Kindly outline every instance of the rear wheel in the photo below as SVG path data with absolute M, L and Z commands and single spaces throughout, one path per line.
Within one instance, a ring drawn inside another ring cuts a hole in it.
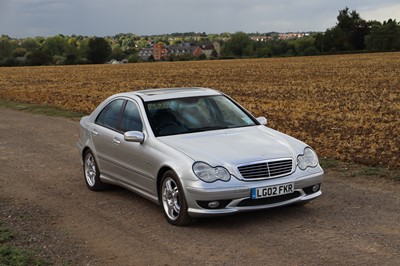
M 83 169 L 84 173 L 85 181 L 89 189 L 96 191 L 102 190 L 106 188 L 106 186 L 100 179 L 100 172 L 96 162 L 94 156 L 90 150 L 87 150 L 84 154 L 84 160 Z
M 163 175 L 160 189 L 162 205 L 165 216 L 168 222 L 173 225 L 184 226 L 192 223 L 196 220 L 189 216 L 187 203 L 185 197 L 182 186 L 178 177 L 173 171 L 169 170 Z

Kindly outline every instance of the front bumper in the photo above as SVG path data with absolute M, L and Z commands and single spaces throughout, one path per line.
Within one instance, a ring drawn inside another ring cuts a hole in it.
M 323 170 L 321 172 L 310 174 L 300 177 L 288 176 L 288 177 L 256 182 L 246 182 L 236 181 L 237 185 L 228 187 L 222 186 L 212 188 L 210 187 L 207 188 L 195 186 L 186 186 L 185 194 L 188 205 L 188 212 L 191 217 L 201 217 L 225 215 L 240 212 L 272 208 L 296 203 L 309 201 L 316 198 L 322 194 L 320 187 L 315 192 L 311 189 L 315 185 L 321 184 L 323 179 Z M 294 182 L 294 193 L 259 199 L 251 199 L 251 189 L 256 187 L 271 186 L 287 183 Z M 218 202 L 218 206 L 213 208 L 209 207 L 209 202 Z

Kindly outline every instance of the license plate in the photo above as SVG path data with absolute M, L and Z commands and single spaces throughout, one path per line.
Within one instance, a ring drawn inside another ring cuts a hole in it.
M 252 188 L 251 193 L 251 197 L 252 199 L 256 199 L 270 197 L 293 193 L 294 191 L 294 184 L 292 183 L 286 183 L 288 184 L 284 184 L 273 186 L 262 187 L 256 188 Z

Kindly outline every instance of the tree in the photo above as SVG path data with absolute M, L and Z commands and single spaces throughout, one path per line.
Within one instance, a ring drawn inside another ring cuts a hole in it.
M 262 47 L 258 47 L 255 52 L 255 56 L 259 58 L 264 58 L 271 57 L 272 55 L 272 51 L 270 46 L 266 47 L 268 46 L 260 46 Z
M 78 49 L 78 54 L 81 59 L 82 60 L 86 62 L 87 62 L 87 57 L 89 49 L 89 39 L 87 38 L 81 39 L 83 38 L 79 39 L 78 40 L 76 44 Z
M 337 17 L 338 22 L 336 27 L 341 30 L 341 44 L 344 50 L 361 50 L 365 48 L 365 43 L 364 41 L 365 37 L 369 32 L 369 25 L 365 20 L 361 18 L 359 13 L 354 10 L 350 12 L 348 6 L 344 9 L 339 11 L 339 15 Z
M 15 58 L 7 58 L 5 59 L 4 59 L 2 63 L 1 64 L 1 65 L 10 67 L 15 66 L 21 65 L 20 64 L 20 62 Z
M 130 56 L 129 54 L 128 61 L 130 63 L 136 63 L 141 61 L 139 56 L 136 54 L 131 54 Z
M 80 62 L 80 58 L 78 49 L 75 43 L 69 43 L 66 47 L 64 55 L 65 59 L 65 64 L 72 65 L 72 64 L 76 64 Z
M 27 52 L 28 51 L 24 48 L 16 48 L 13 52 L 13 57 L 24 57 Z
M 188 37 L 184 37 L 183 41 L 189 43 L 194 43 L 195 41 L 194 37 L 192 36 L 186 36 Z
M 198 60 L 206 60 L 207 58 L 207 57 L 203 52 L 198 58 Z
M 87 55 L 87 59 L 91 62 L 95 64 L 105 63 L 111 53 L 111 48 L 107 41 L 103 38 L 99 37 L 94 37 L 89 40 Z
M 312 46 L 307 47 L 303 52 L 304 55 L 307 56 L 319 55 L 320 54 L 318 50 L 315 46 L 312 45 Z
M 42 46 L 44 52 L 51 56 L 62 55 L 64 54 L 66 45 L 66 41 L 63 36 L 59 35 L 55 36 L 46 38 Z
M 307 36 L 309 37 L 305 37 L 299 38 L 293 41 L 292 45 L 294 45 L 295 50 L 294 50 L 297 55 L 314 55 L 319 54 L 318 49 L 314 46 L 315 40 L 315 38 L 311 36 Z
M 23 40 L 22 41 L 20 46 L 25 49 L 29 52 L 31 52 L 39 48 L 39 44 L 36 39 L 32 38 L 27 38 Z
M 332 46 L 331 42 L 329 42 L 328 38 L 325 36 L 327 33 L 329 29 L 324 33 L 318 33 L 315 37 L 315 45 L 318 50 L 322 53 L 330 51 L 330 50 Z
M 357 50 L 361 50 L 365 49 L 365 37 L 369 34 L 370 30 L 368 22 L 361 18 L 359 13 L 354 10 L 350 12 L 349 8 L 347 7 L 344 9 L 339 11 L 339 15 L 337 17 L 338 22 L 333 28 L 327 29 L 325 33 L 317 35 L 315 44 L 319 51 L 324 52 L 347 51 Z
M 213 49 L 211 53 L 211 57 L 216 58 L 220 57 L 219 56 L 218 52 L 214 49 Z
M 294 56 L 295 54 L 295 48 L 293 44 L 289 44 L 289 42 L 285 40 L 274 40 L 269 43 L 269 45 L 272 58 L 274 56 L 279 56 L 283 55 L 288 56 Z
M 126 54 L 131 54 L 133 53 L 135 48 L 135 44 L 134 37 L 130 37 L 132 38 L 126 38 L 122 40 L 121 50 Z
M 148 42 L 147 38 L 143 37 L 138 41 L 136 43 L 137 47 L 140 48 L 146 48 L 148 46 Z
M 9 58 L 13 56 L 13 46 L 11 43 L 9 38 L 7 37 L 1 37 L 0 40 L 0 60 L 2 59 Z
M 112 51 L 109 57 L 109 59 L 114 59 L 118 61 L 120 61 L 126 58 L 127 56 L 122 50 L 119 44 L 117 44 L 112 47 Z
M 211 42 L 218 41 L 219 37 L 219 35 L 217 34 L 208 34 L 208 38 Z
M 247 34 L 243 32 L 238 32 L 234 34 L 233 34 L 230 39 L 226 42 L 223 52 L 224 56 L 230 56 L 232 55 L 237 57 L 250 56 L 252 55 L 253 49 L 253 42 Z
M 400 50 L 400 23 L 397 23 L 396 20 L 389 19 L 387 22 L 385 20 L 382 25 L 382 23 L 374 21 L 370 22 L 371 26 L 371 31 L 369 35 L 365 37 L 366 45 L 367 49 L 370 50 L 381 51 Z
M 33 65 L 47 65 L 51 63 L 52 59 L 53 58 L 40 49 L 37 49 L 29 54 L 27 58 L 28 62 L 28 64 Z

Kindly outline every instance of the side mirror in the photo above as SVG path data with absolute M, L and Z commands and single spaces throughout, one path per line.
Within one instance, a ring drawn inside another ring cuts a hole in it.
M 260 117 L 256 118 L 257 120 L 260 124 L 265 125 L 267 124 L 267 118 L 263 117 Z
M 124 133 L 124 140 L 128 142 L 134 142 L 141 143 L 143 142 L 145 137 L 144 133 L 137 131 L 129 131 Z

